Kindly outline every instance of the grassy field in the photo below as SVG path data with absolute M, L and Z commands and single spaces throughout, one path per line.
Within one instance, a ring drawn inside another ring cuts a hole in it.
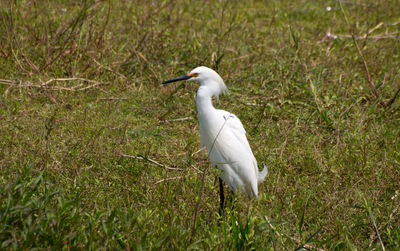
M 355 0 L 345 1 L 191 1 L 187 0 L 167 1 L 69 1 L 65 0 L 21 1 L 1 0 L 0 8 L 0 250 L 33 248 L 59 250 L 81 249 L 104 250 L 178 249 L 291 250 L 302 248 L 316 250 L 395 250 L 400 248 L 400 7 L 398 0 L 380 1 Z M 179 83 L 161 86 L 161 82 L 189 71 L 200 64 L 218 71 L 231 91 L 214 102 L 215 106 L 235 113 L 245 126 L 250 144 L 259 163 L 269 165 L 269 175 L 259 187 L 259 200 L 249 200 L 242 194 L 235 195 L 235 208 L 227 211 L 222 221 L 218 221 L 218 172 L 210 166 L 205 153 L 200 148 L 195 96 L 198 85 L 194 83 Z

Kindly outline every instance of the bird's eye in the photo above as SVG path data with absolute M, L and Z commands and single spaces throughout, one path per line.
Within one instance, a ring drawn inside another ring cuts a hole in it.
M 191 73 L 190 75 L 193 77 L 196 77 L 200 74 L 198 73 Z

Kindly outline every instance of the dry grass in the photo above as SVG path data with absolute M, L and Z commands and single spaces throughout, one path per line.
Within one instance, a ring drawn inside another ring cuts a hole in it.
M 400 167 L 399 58 L 400 8 L 397 1 L 321 1 L 192 1 L 4 1 L 0 3 L 0 185 L 0 244 L 2 249 L 52 248 L 107 249 L 298 249 L 395 249 L 400 247 Z M 234 112 L 245 125 L 252 148 L 259 162 L 268 164 L 270 174 L 259 189 L 261 194 L 258 200 L 249 200 L 240 194 L 235 196 L 235 206 L 220 225 L 217 216 L 218 206 L 217 171 L 210 168 L 206 157 L 200 148 L 195 106 L 196 84 L 160 86 L 162 81 L 188 71 L 200 64 L 217 69 L 231 91 L 216 102 L 216 106 Z

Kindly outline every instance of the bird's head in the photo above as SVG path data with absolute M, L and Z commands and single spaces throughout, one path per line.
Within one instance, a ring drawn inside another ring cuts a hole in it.
M 188 80 L 200 82 L 200 86 L 205 86 L 211 90 L 213 94 L 213 95 L 217 96 L 226 92 L 227 88 L 223 80 L 218 73 L 211 69 L 207 67 L 203 66 L 199 66 L 194 69 L 189 73 L 180 77 L 165 81 L 161 84 L 167 84 L 173 82 L 184 80 Z

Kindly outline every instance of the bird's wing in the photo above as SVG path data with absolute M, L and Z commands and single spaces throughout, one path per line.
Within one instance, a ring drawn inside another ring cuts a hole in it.
M 234 191 L 240 187 L 250 196 L 257 196 L 258 191 L 257 187 L 258 173 L 257 162 L 252 152 L 246 136 L 246 132 L 240 120 L 232 113 L 222 110 L 217 110 L 217 114 L 223 123 L 215 147 L 209 155 L 210 161 L 216 164 L 218 163 L 222 163 L 221 167 L 224 171 L 220 176 L 230 187 Z
M 243 125 L 237 116 L 232 113 L 222 110 L 217 110 L 219 114 L 219 115 L 223 117 L 225 121 L 225 125 L 223 126 L 227 126 L 230 129 L 233 134 L 243 147 L 245 147 L 246 151 L 252 155 L 253 155 L 249 144 L 246 136 L 246 132 L 243 126 Z

